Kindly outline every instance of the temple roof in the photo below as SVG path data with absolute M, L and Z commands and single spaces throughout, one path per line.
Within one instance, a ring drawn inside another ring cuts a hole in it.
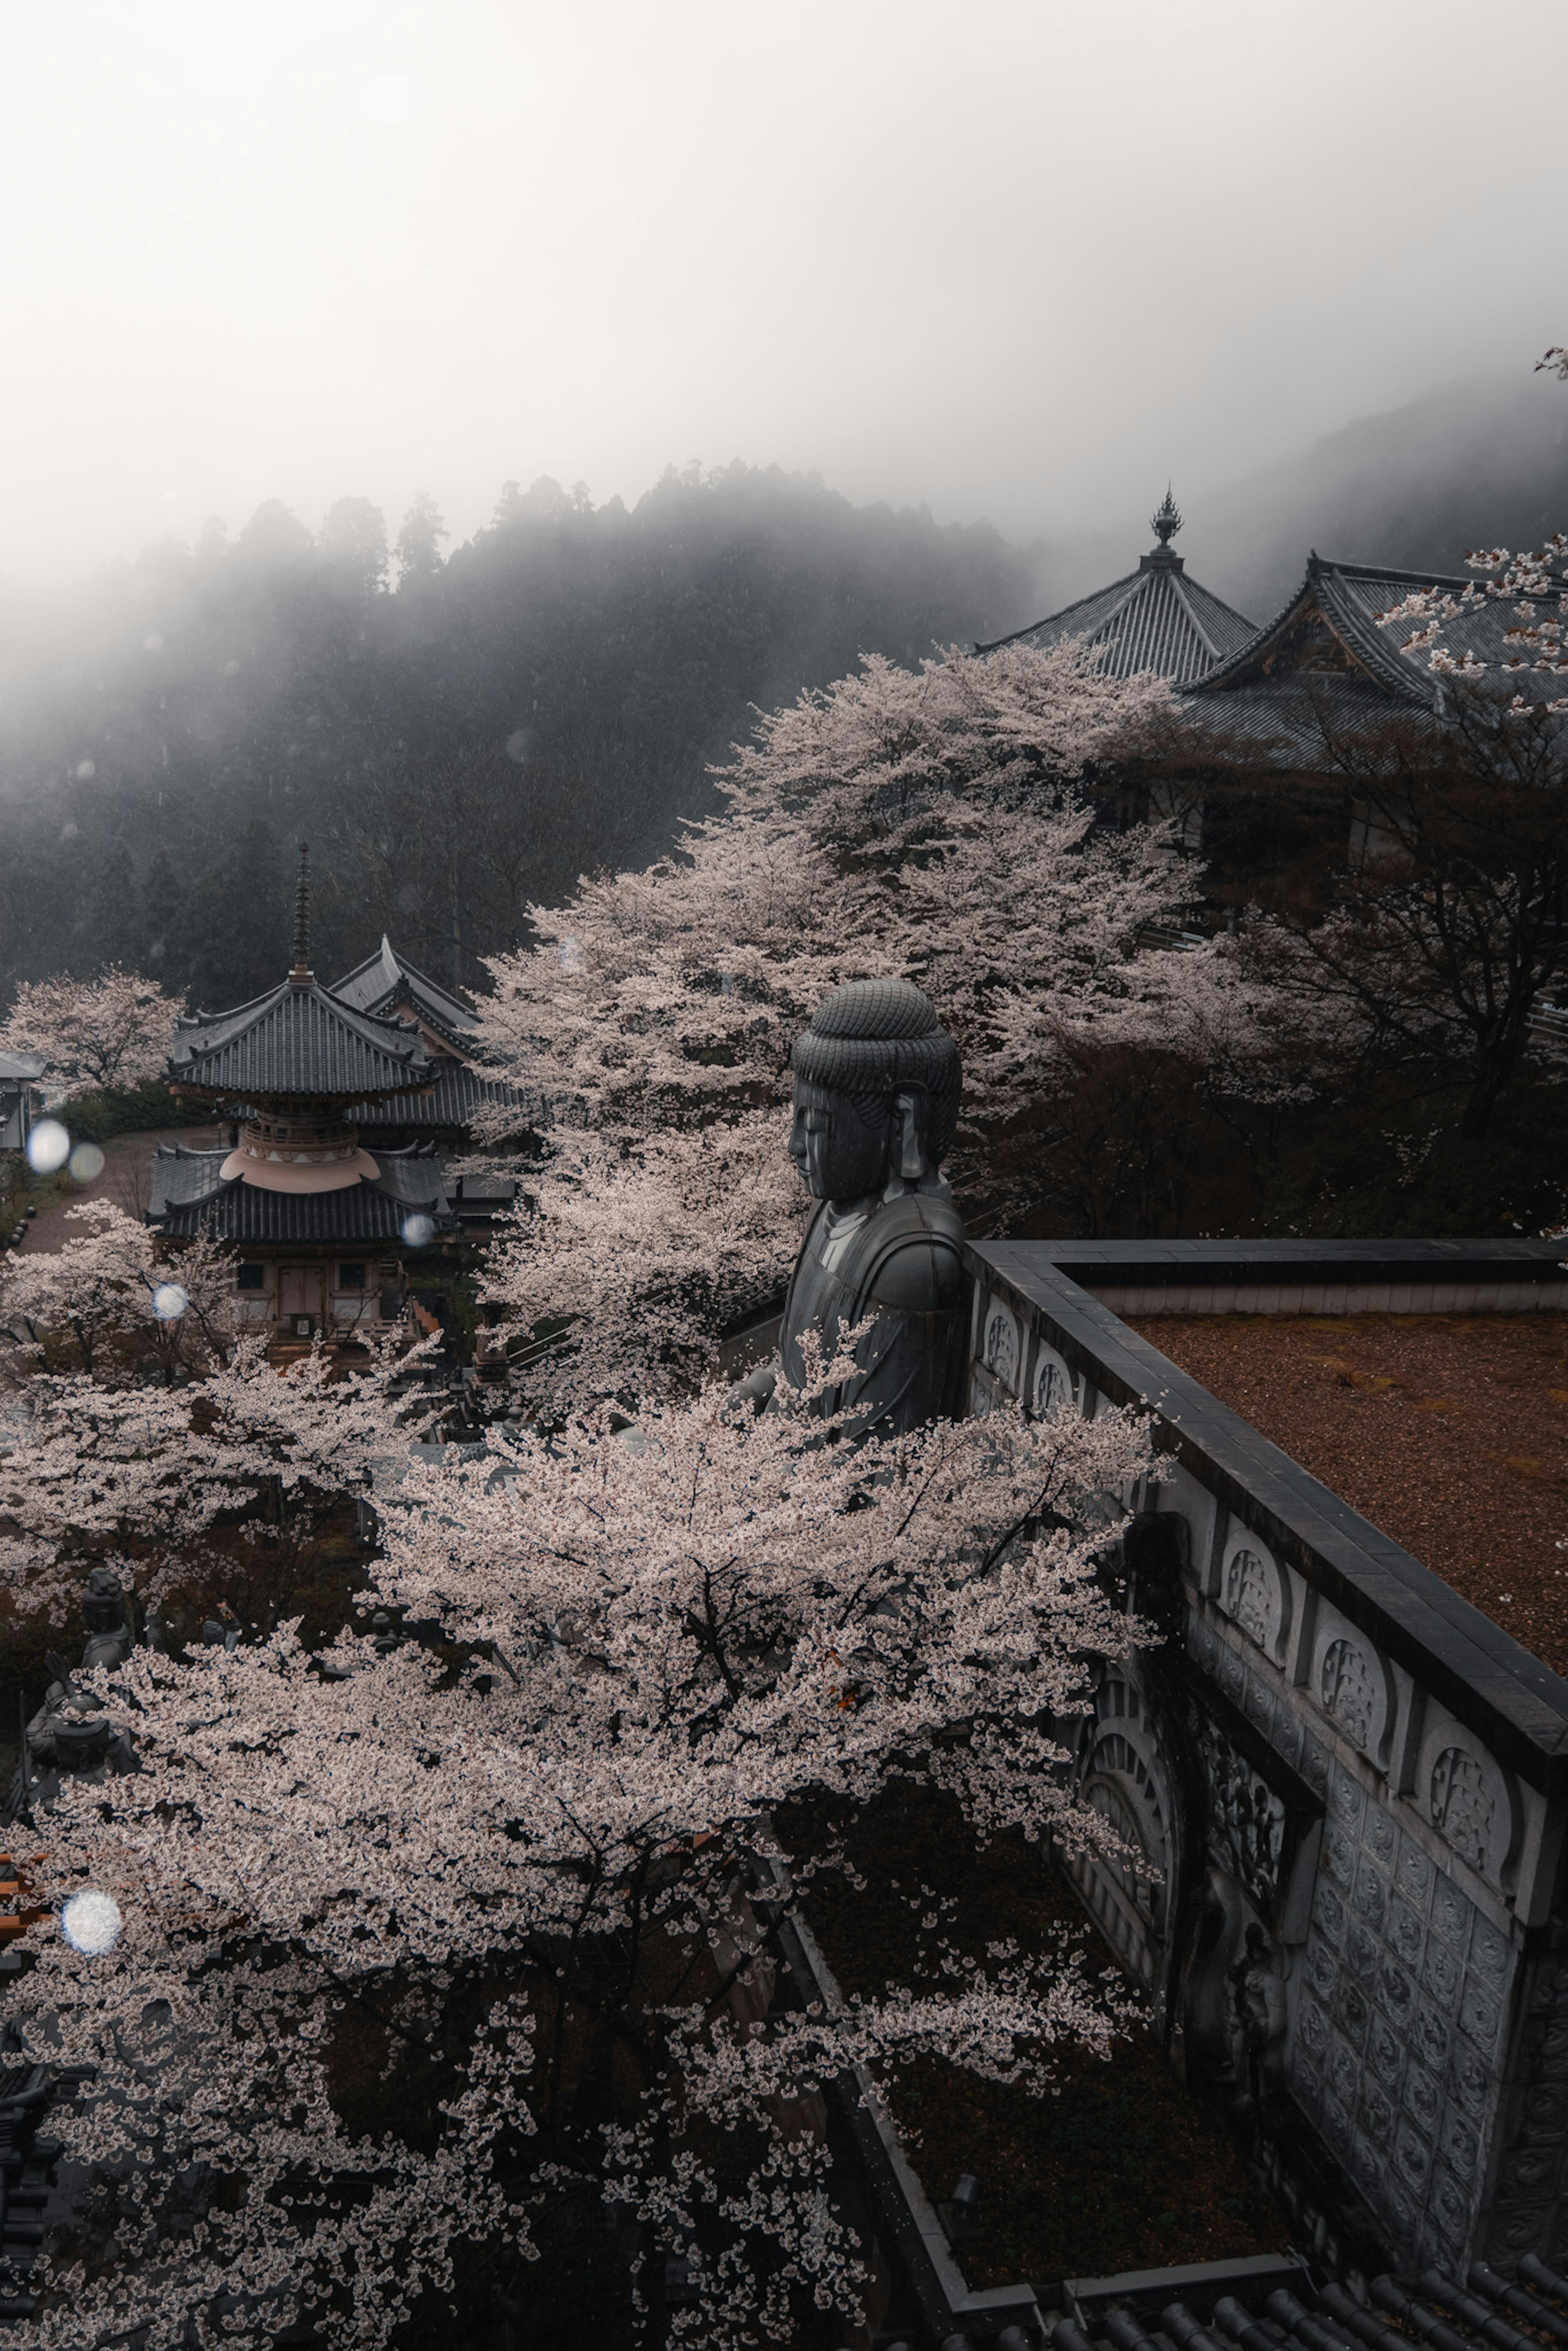
M 0 1082 L 31 1082 L 43 1075 L 48 1065 L 41 1056 L 0 1051 Z
M 375 1154 L 380 1177 L 332 1191 L 299 1193 L 267 1190 L 239 1178 L 223 1179 L 224 1151 L 191 1151 L 180 1145 L 158 1145 L 153 1155 L 152 1194 L 146 1220 L 167 1235 L 190 1238 L 202 1232 L 227 1243 L 299 1242 L 342 1244 L 401 1240 L 403 1222 L 412 1213 L 428 1214 L 438 1229 L 451 1229 L 456 1221 L 445 1191 L 443 1160 L 428 1147 Z
M 536 1123 L 547 1117 L 542 1097 L 527 1097 L 505 1081 L 489 1078 L 453 1056 L 436 1055 L 429 1064 L 430 1092 L 416 1098 L 356 1103 L 343 1114 L 361 1128 L 386 1127 L 436 1130 L 469 1127 L 481 1106 L 506 1107 Z
M 1141 560 L 1137 570 L 1036 623 L 975 649 L 982 654 L 1012 643 L 1028 643 L 1044 650 L 1078 635 L 1102 650 L 1103 674 L 1122 678 L 1150 670 L 1178 686 L 1191 685 L 1213 671 L 1256 634 L 1255 625 L 1185 574 L 1184 561 L 1168 545 L 1182 521 L 1168 493 L 1152 520 L 1158 544 Z
M 169 1063 L 170 1081 L 177 1086 L 237 1099 L 319 1096 L 344 1101 L 413 1092 L 430 1082 L 430 1061 L 423 1040 L 413 1022 L 381 1020 L 355 1011 L 308 977 L 294 975 L 253 1002 L 219 1015 L 199 1014 L 179 1021 Z
M 1417 623 L 1382 625 L 1378 617 L 1417 591 L 1435 589 L 1458 597 L 1477 589 L 1477 579 L 1334 562 L 1312 551 L 1301 585 L 1278 615 L 1261 626 L 1197 688 L 1203 697 L 1281 676 L 1360 675 L 1396 701 L 1434 710 L 1441 698 L 1444 678 L 1431 668 L 1428 650 L 1406 653 L 1401 649 Z M 1455 658 L 1467 654 L 1483 663 L 1494 684 L 1505 684 L 1530 700 L 1556 699 L 1561 686 L 1548 674 L 1504 666 L 1517 654 L 1507 633 L 1519 622 L 1515 601 L 1481 594 L 1441 631 L 1440 645 Z M 1563 601 L 1558 596 L 1535 599 L 1545 618 Z
M 1440 712 L 1448 679 L 1431 668 L 1429 650 L 1402 651 L 1416 622 L 1382 626 L 1379 616 L 1420 590 L 1437 590 L 1458 596 L 1475 586 L 1473 579 L 1332 562 L 1312 552 L 1301 585 L 1279 613 L 1193 687 L 1188 714 L 1238 744 L 1266 746 L 1274 763 L 1322 752 L 1325 737 L 1385 726 L 1400 712 L 1434 716 Z M 1518 619 L 1514 600 L 1479 597 L 1443 629 L 1439 643 L 1455 658 L 1467 654 L 1486 664 L 1480 682 L 1539 702 L 1557 698 L 1562 681 L 1547 673 L 1505 667 L 1514 652 L 1506 636 Z M 1545 618 L 1561 599 L 1536 599 Z
M 378 950 L 330 987 L 330 994 L 355 1010 L 382 1018 L 403 1003 L 443 1035 L 456 1042 L 473 1032 L 477 1021 L 475 1008 L 465 998 L 443 987 L 402 956 L 383 932 Z

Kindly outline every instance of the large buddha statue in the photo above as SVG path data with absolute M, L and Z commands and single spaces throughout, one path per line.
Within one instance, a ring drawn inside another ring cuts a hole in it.
M 854 1352 L 860 1373 L 824 1400 L 824 1408 L 847 1411 L 862 1430 L 899 1431 L 963 1410 L 968 1289 L 962 1261 L 963 1227 L 939 1168 L 956 1123 L 961 1085 L 960 1055 L 925 994 L 908 981 L 852 982 L 830 992 L 794 1047 L 795 1114 L 789 1147 L 818 1207 L 803 1242 L 787 1295 L 778 1358 L 745 1384 L 760 1406 L 771 1394 L 779 1368 L 793 1384 L 804 1382 L 801 1334 L 817 1331 L 831 1354 L 839 1332 L 872 1318 Z

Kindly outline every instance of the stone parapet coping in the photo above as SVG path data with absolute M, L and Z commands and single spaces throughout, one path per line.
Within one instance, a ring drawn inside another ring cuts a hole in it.
M 1431 1691 L 1528 1782 L 1551 1794 L 1568 1781 L 1568 1684 L 1403 1548 L 1133 1331 L 1084 1283 L 1159 1261 L 1191 1266 L 1202 1251 L 1211 1264 L 1236 1264 L 1261 1250 L 1303 1252 L 1297 1261 L 1324 1265 L 1393 1252 L 1483 1252 L 1500 1278 L 1513 1279 L 1522 1264 L 1559 1264 L 1563 1243 L 1258 1243 L 1106 1244 L 999 1242 L 968 1245 L 972 1275 L 989 1289 L 1003 1288 L 1046 1329 L 1061 1355 L 1114 1404 L 1148 1403 L 1159 1419 L 1158 1446 L 1175 1454 L 1193 1477 Z

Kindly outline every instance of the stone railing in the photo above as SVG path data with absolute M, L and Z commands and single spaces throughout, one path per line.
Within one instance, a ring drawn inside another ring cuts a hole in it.
M 1561 1243 L 999 1244 L 975 1248 L 971 1409 L 986 1411 L 1006 1394 L 1043 1413 L 1145 1402 L 1174 1474 L 1133 1494 L 1123 1589 L 1165 1636 L 1133 1667 L 1105 1669 L 1078 1749 L 1082 1792 L 1145 1849 L 1152 1876 L 1078 1864 L 1087 1906 L 1153 2001 L 1188 2081 L 1227 2107 L 1295 2217 L 1301 2243 L 1336 2268 L 1513 2265 L 1526 2252 L 1558 2262 L 1568 2225 L 1568 1907 L 1562 1870 L 1568 1811 L 1568 1684 L 1130 1329 L 1115 1311 L 1458 1311 L 1568 1306 Z

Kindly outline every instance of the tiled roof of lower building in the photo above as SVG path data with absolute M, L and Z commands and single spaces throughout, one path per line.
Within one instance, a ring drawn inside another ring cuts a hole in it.
M 397 1240 L 411 1212 L 430 1215 L 438 1229 L 450 1229 L 455 1222 L 446 1194 L 441 1159 L 428 1149 L 377 1154 L 381 1178 L 328 1192 L 300 1194 L 268 1190 L 238 1178 L 224 1181 L 220 1172 L 227 1154 L 191 1152 L 180 1146 L 162 1145 L 154 1153 L 148 1222 L 172 1238 L 193 1238 L 200 1233 L 228 1243 L 351 1243 Z

